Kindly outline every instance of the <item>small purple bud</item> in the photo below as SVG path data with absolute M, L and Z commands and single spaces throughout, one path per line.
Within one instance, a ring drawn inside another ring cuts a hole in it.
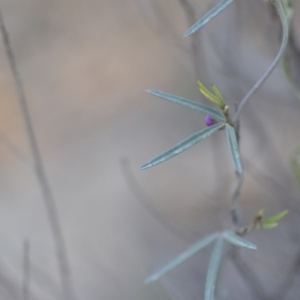
M 211 126 L 214 125 L 215 122 L 213 118 L 212 120 L 212 117 L 208 115 L 206 115 L 205 118 L 205 122 L 207 126 Z

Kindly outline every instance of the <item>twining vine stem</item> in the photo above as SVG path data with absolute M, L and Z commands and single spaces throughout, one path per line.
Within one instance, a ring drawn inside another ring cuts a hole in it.
M 289 28 L 288 21 L 285 14 L 284 9 L 281 3 L 281 0 L 269 0 L 270 2 L 274 4 L 276 8 L 282 24 L 282 40 L 280 49 L 276 57 L 271 65 L 267 71 L 245 96 L 240 103 L 237 108 L 237 110 L 233 117 L 233 122 L 235 123 L 239 118 L 241 112 L 244 107 L 248 101 L 253 95 L 263 84 L 268 78 L 274 70 L 280 61 L 285 51 L 287 45 L 289 32 Z
M 238 145 L 240 140 L 239 123 L 239 118 L 242 110 L 248 101 L 253 95 L 264 83 L 272 73 L 280 61 L 285 51 L 287 45 L 289 32 L 289 28 L 288 21 L 286 17 L 285 12 L 280 0 L 268 0 L 275 6 L 279 16 L 282 24 L 282 40 L 280 49 L 276 57 L 269 68 L 266 72 L 252 88 L 246 95 L 239 104 L 233 117 L 233 121 L 236 132 Z M 244 174 L 236 172 L 236 182 L 233 189 L 231 197 L 231 212 L 232 220 L 236 230 L 238 230 L 241 225 L 241 218 L 239 206 L 239 196 L 240 190 L 243 184 Z

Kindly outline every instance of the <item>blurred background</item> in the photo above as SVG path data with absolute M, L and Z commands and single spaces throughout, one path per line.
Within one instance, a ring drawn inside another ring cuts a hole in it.
M 281 30 L 275 10 L 266 2 L 239 0 L 198 33 L 186 39 L 181 38 L 189 26 L 218 2 L 189 0 L 89 0 L 81 1 L 59 0 L 0 0 L 0 6 L 29 102 L 34 127 L 57 208 L 70 266 L 75 298 L 88 300 L 107 299 L 168 299 L 187 300 L 202 299 L 211 247 L 205 249 L 156 283 L 145 287 L 143 280 L 181 252 L 190 244 L 211 232 L 231 228 L 230 195 L 235 180 L 234 169 L 224 134 L 219 132 L 177 157 L 152 169 L 139 171 L 141 165 L 186 137 L 204 127 L 204 116 L 148 95 L 144 90 L 152 88 L 207 103 L 197 89 L 196 78 L 217 85 L 232 110 L 269 66 L 279 50 Z M 280 65 L 266 83 L 251 99 L 241 115 L 241 148 L 246 174 L 240 198 L 244 225 L 249 224 L 257 211 L 264 208 L 268 217 L 288 208 L 290 212 L 277 229 L 252 232 L 247 238 L 258 246 L 258 251 L 241 251 L 236 258 L 224 254 L 216 295 L 217 299 L 300 299 L 300 192 L 290 167 L 292 154 L 300 144 L 300 104 L 293 86 L 300 86 L 300 43 L 300 2 L 292 1 L 295 12 L 289 49 L 293 85 L 289 83 Z M 32 160 L 22 113 L 2 41 L 0 47 L 0 168 L 0 299 L 63 299 L 55 245 L 43 199 L 36 179 L 30 168 Z M 21 158 L 7 146 L 8 140 L 21 152 Z M 29 285 L 29 294 L 24 295 L 24 276 Z

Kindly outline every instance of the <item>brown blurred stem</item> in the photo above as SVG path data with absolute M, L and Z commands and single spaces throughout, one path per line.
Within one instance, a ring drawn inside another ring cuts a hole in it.
M 65 245 L 59 221 L 58 212 L 52 192 L 45 171 L 41 155 L 35 134 L 27 99 L 19 72 L 17 67 L 15 58 L 11 46 L 8 33 L 3 20 L 1 10 L 0 12 L 0 28 L 8 60 L 15 84 L 16 89 L 21 107 L 23 115 L 33 161 L 35 173 L 44 201 L 49 221 L 55 244 L 57 258 L 59 265 L 62 285 L 64 297 L 66 300 L 70 300 L 74 299 L 74 295 L 71 280 L 70 269 Z
M 26 165 L 30 171 L 34 172 L 34 168 L 33 167 L 27 160 L 22 150 L 7 136 L 1 128 L 0 129 L 0 140 L 10 153 L 14 155 L 18 160 Z

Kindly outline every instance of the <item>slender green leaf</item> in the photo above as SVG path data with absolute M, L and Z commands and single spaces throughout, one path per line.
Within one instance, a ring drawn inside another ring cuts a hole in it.
M 271 217 L 266 220 L 264 220 L 262 225 L 269 225 L 275 223 L 281 219 L 288 214 L 288 210 L 285 210 Z
M 222 249 L 223 241 L 221 237 L 215 242 L 215 244 L 211 257 L 208 270 L 206 279 L 205 292 L 205 300 L 213 300 L 214 298 L 214 293 L 217 277 L 220 264 L 222 255 Z
M 145 169 L 152 167 L 165 161 L 168 160 L 184 151 L 198 143 L 213 133 L 224 127 L 224 123 L 218 123 L 208 127 L 207 127 L 196 133 L 187 138 L 176 145 L 170 149 L 151 160 L 142 166 L 141 167 L 142 170 Z
M 278 226 L 278 223 L 274 223 L 266 224 L 263 223 L 261 226 L 262 228 L 267 229 L 272 229 Z
M 196 80 L 198 87 L 201 93 L 208 99 L 220 108 L 223 109 L 224 109 L 225 105 L 221 94 L 217 88 L 215 87 L 217 86 L 212 85 L 213 90 L 215 94 L 214 94 L 210 91 L 205 86 L 200 80 Z
M 239 150 L 235 132 L 235 129 L 231 126 L 228 124 L 226 124 L 226 128 L 227 136 L 228 141 L 231 154 L 236 168 L 237 172 L 241 173 L 243 172 L 242 168 L 242 164 L 240 158 Z
M 226 119 L 222 112 L 220 112 L 220 111 L 200 103 L 174 95 L 154 90 L 147 90 L 147 92 L 153 95 L 168 101 L 187 107 L 191 109 L 196 110 L 207 115 L 209 115 L 214 119 L 222 121 L 225 121 Z
M 205 25 L 214 18 L 218 15 L 224 10 L 232 3 L 233 3 L 233 0 L 222 0 L 222 1 L 206 14 L 199 20 L 193 25 L 188 29 L 184 35 L 184 37 L 187 37 L 195 32 Z
M 211 85 L 214 92 L 217 97 L 223 100 L 223 98 L 218 88 L 213 84 Z
M 206 236 L 195 243 L 188 248 L 177 257 L 164 267 L 154 274 L 149 277 L 145 280 L 145 284 L 149 284 L 150 283 L 157 280 L 175 268 L 180 264 L 195 254 L 202 249 L 207 246 L 219 237 L 219 233 L 216 233 Z
M 215 104 L 219 106 L 219 101 L 217 97 L 207 89 L 203 83 L 199 80 L 196 80 L 199 90 L 204 96 Z
M 227 231 L 222 234 L 224 235 L 222 235 L 225 240 L 234 245 L 240 247 L 242 247 L 250 249 L 257 249 L 257 246 L 250 242 L 244 239 L 232 232 L 228 231 Z

